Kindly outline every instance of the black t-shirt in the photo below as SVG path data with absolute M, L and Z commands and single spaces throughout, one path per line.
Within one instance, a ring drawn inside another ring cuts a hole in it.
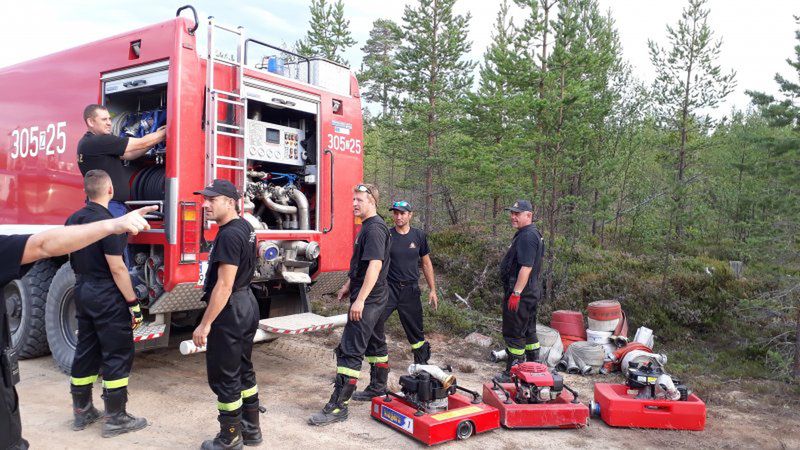
M 419 264 L 421 257 L 428 255 L 430 252 L 426 235 L 423 230 L 411 227 L 408 233 L 402 234 L 397 231 L 396 227 L 390 228 L 391 239 L 390 258 L 391 262 L 391 266 L 388 273 L 388 280 L 391 282 L 405 282 L 412 283 L 418 281 L 419 277 Z
M 9 236 L 0 236 L 0 254 L 4 260 L 0 264 L 0 353 L 10 346 L 10 331 L 7 322 L 5 300 L 3 294 L 3 287 L 8 283 L 22 276 L 29 266 L 21 266 L 20 264 L 29 235 L 13 235 Z M 5 448 L 18 442 L 20 438 L 20 419 L 17 407 L 18 399 L 14 387 L 7 388 L 5 377 L 5 370 L 0 369 L 0 408 L 0 448 Z
M 519 229 L 515 234 L 509 249 L 501 262 L 500 273 L 505 289 L 509 291 L 514 288 L 520 268 L 524 266 L 533 268 L 527 284 L 523 290 L 523 295 L 530 294 L 538 297 L 540 293 L 538 279 L 541 269 L 542 257 L 544 253 L 544 243 L 541 235 L 533 223 Z
M 388 292 L 386 285 L 387 276 L 390 266 L 390 255 L 391 237 L 385 221 L 380 216 L 376 215 L 363 221 L 361 229 L 356 238 L 350 264 L 349 276 L 350 280 L 350 300 L 355 301 L 364 281 L 369 261 L 374 260 L 381 260 L 383 264 L 377 280 L 364 303 L 384 300 Z
M 30 235 L 12 235 L 8 236 L 0 236 L 0 254 L 4 260 L 0 264 L 0 351 L 11 344 L 7 341 L 9 332 L 6 321 L 6 306 L 3 292 L 3 288 L 10 282 L 23 276 L 28 266 L 21 266 L 21 261 L 26 243 Z
M 245 219 L 237 218 L 229 222 L 220 228 L 209 256 L 209 263 L 205 278 L 204 290 L 207 298 L 211 293 L 218 280 L 219 263 L 238 266 L 233 287 L 233 291 L 249 286 L 254 274 L 256 259 L 256 236 L 253 228 Z
M 127 234 L 111 235 L 70 254 L 70 262 L 75 273 L 97 279 L 113 279 L 105 255 L 121 256 L 127 243 Z M 113 218 L 108 209 L 100 204 L 90 202 L 84 207 L 73 214 L 66 220 L 66 226 L 90 223 Z
M 130 195 L 129 176 L 122 163 L 120 157 L 124 155 L 128 142 L 129 137 L 122 137 L 111 135 L 96 135 L 88 131 L 80 140 L 77 147 L 79 171 L 84 175 L 90 170 L 99 169 L 106 171 L 110 176 L 114 189 L 114 195 L 113 200 L 123 202 L 129 200 Z

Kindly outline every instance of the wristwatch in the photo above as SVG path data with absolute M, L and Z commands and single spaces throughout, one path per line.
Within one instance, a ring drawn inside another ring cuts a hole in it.
M 513 291 L 513 294 L 519 296 L 521 295 L 521 291 Z

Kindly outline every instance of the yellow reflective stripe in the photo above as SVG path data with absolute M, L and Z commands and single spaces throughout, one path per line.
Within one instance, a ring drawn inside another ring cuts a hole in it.
M 421 341 L 411 345 L 411 348 L 415 350 L 421 347 L 425 344 L 425 341 Z
M 509 353 L 518 356 L 524 355 L 525 351 L 524 349 L 518 349 L 509 347 L 507 348 L 508 352 Z
M 243 398 L 247 398 L 256 395 L 258 392 L 258 385 L 256 385 L 251 388 L 243 390 L 241 393 L 241 397 Z
M 103 387 L 107 389 L 114 389 L 128 386 L 129 378 L 125 377 L 120 379 L 114 380 L 103 380 Z
M 538 343 L 528 344 L 526 345 L 525 349 L 528 351 L 539 349 L 540 349 L 540 343 L 536 342 Z
M 91 375 L 91 376 L 75 378 L 76 377 L 71 377 L 70 380 L 71 384 L 77 386 L 83 386 L 92 384 L 98 379 L 98 375 Z
M 136 305 L 130 308 L 132 312 L 141 312 L 140 304 L 136 304 Z
M 236 400 L 236 401 L 228 403 L 217 402 L 217 406 L 218 410 L 223 411 L 234 411 L 242 407 L 243 403 L 241 399 Z
M 349 368 L 343 367 L 339 366 L 341 367 L 337 367 L 337 373 L 346 375 L 350 377 L 357 378 L 359 378 L 360 375 L 360 371 L 354 370 Z
M 367 361 L 371 364 L 388 362 L 388 355 L 383 355 L 385 356 L 366 356 Z

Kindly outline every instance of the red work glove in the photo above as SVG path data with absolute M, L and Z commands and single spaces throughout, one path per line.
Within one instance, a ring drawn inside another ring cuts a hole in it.
M 513 293 L 508 297 L 508 309 L 511 311 L 516 312 L 518 309 L 518 307 L 520 299 L 520 295 Z

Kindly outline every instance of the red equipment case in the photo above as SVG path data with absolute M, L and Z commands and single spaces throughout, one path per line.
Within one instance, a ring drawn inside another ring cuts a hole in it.
M 629 387 L 623 384 L 596 383 L 594 390 L 594 401 L 592 407 L 592 412 L 595 416 L 599 415 L 604 422 L 613 427 L 623 427 L 702 431 L 705 425 L 706 415 L 706 408 L 704 402 L 694 394 L 689 394 L 687 401 L 679 401 L 656 399 L 638 399 L 628 393 Z
M 528 404 L 506 403 L 505 394 L 498 390 L 493 390 L 493 383 L 484 383 L 483 388 L 483 398 L 486 403 L 498 409 L 500 413 L 500 423 L 507 428 L 580 428 L 588 425 L 589 415 L 589 409 L 586 405 L 579 403 L 571 403 L 575 397 L 565 389 L 556 400 L 546 403 Z M 500 385 L 510 394 L 512 400 L 517 392 L 513 383 Z
M 499 419 L 500 415 L 497 409 L 482 402 L 475 403 L 468 397 L 458 394 L 453 394 L 448 397 L 448 407 L 447 411 L 430 414 L 424 413 L 418 415 L 418 409 L 395 396 L 380 396 L 372 398 L 371 414 L 373 418 L 390 426 L 428 445 L 433 445 L 456 439 L 463 440 L 468 438 L 474 434 L 486 432 L 500 427 Z

